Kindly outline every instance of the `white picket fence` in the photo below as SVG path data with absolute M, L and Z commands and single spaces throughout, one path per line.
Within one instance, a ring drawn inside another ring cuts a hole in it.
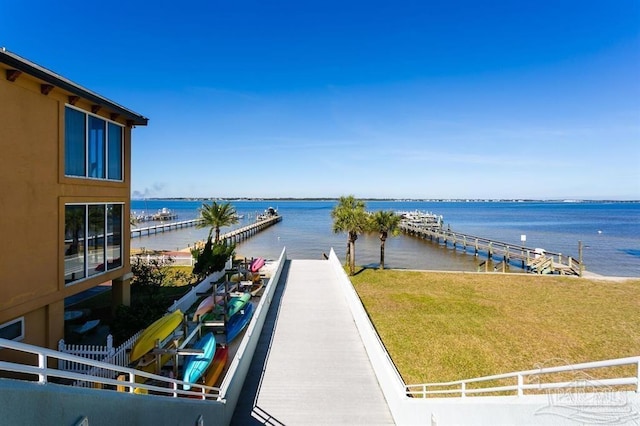
M 147 262 L 151 262 L 153 260 L 157 260 L 161 265 L 172 266 L 194 266 L 195 260 L 191 255 L 179 256 L 157 255 L 145 254 L 147 255 L 134 255 L 130 257 L 131 263 L 135 262 L 138 257 Z
M 78 356 L 92 360 L 125 367 L 130 364 L 129 355 L 130 350 L 137 339 L 143 330 L 141 330 L 117 348 L 113 348 L 113 336 L 107 335 L 107 345 L 88 345 L 66 344 L 64 339 L 59 340 L 58 350 L 64 353 Z M 200 297 L 200 293 L 206 291 L 211 288 L 212 283 L 220 279 L 226 272 L 223 270 L 210 275 L 180 299 L 175 301 L 172 306 L 168 308 L 168 312 L 173 312 L 178 309 L 185 311 Z M 88 364 L 74 362 L 60 359 L 58 368 L 65 371 L 92 375 L 100 377 L 113 378 L 114 371 L 100 369 L 96 369 Z M 83 387 L 83 382 L 77 384 Z
M 126 367 L 130 364 L 129 356 L 130 350 L 137 339 L 144 330 L 141 330 L 118 347 L 114 349 L 112 335 L 107 335 L 107 342 L 106 346 L 98 345 L 67 345 L 62 338 L 58 345 L 58 350 L 64 353 L 78 356 L 95 361 L 103 362 L 119 366 Z M 181 298 L 177 300 L 168 308 L 167 312 L 173 312 L 178 309 L 185 311 L 195 303 L 202 293 L 210 289 L 215 282 L 224 276 L 225 270 L 213 273 L 207 277 Z M 81 363 L 60 359 L 58 360 L 58 369 L 74 373 L 86 374 L 99 377 L 110 378 L 114 378 L 115 371 L 98 368 L 86 363 Z M 75 383 L 76 386 L 90 386 L 89 382 L 80 381 Z M 230 259 L 227 266 L 231 267 L 231 261 Z
M 113 346 L 113 339 L 112 335 L 107 335 L 107 343 L 105 346 L 99 345 L 90 345 L 66 344 L 64 339 L 59 340 L 58 349 L 61 352 L 115 365 L 125 367 L 129 365 L 129 352 L 135 342 L 143 330 L 141 330 L 115 349 Z M 114 378 L 115 372 L 94 367 L 88 364 L 59 359 L 58 364 L 58 369 L 70 372 L 108 378 Z M 83 382 L 79 382 L 75 384 L 83 387 Z

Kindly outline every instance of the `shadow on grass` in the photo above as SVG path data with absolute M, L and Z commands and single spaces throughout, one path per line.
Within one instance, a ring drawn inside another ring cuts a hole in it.
M 379 264 L 370 264 L 366 265 L 362 265 L 356 270 L 352 276 L 356 276 L 365 271 L 366 270 L 380 270 L 379 268 Z M 347 270 L 347 275 L 349 275 L 347 269 L 344 270 Z

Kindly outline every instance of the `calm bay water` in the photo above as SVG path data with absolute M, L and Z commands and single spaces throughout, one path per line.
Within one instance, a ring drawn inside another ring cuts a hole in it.
M 426 211 L 443 216 L 445 224 L 455 231 L 521 246 L 521 235 L 526 235 L 525 246 L 578 257 L 578 240 L 583 242 L 583 260 L 588 271 L 606 275 L 640 277 L 640 203 L 574 202 L 441 202 L 371 201 L 367 203 L 367 210 Z M 290 259 L 319 259 L 333 247 L 340 259 L 345 256 L 346 234 L 333 234 L 330 213 L 336 201 L 233 201 L 237 212 L 246 216 L 234 228 L 255 222 L 255 216 L 269 207 L 276 207 L 284 220 L 238 245 L 236 252 L 247 257 L 277 258 L 285 245 Z M 384 265 L 393 268 L 474 271 L 482 259 L 432 243 L 403 235 L 387 239 Z M 176 250 L 184 248 L 206 238 L 208 230 L 194 227 L 131 239 L 131 248 L 140 248 Z M 168 208 L 179 215 L 178 221 L 195 218 L 203 201 L 153 200 L 132 200 L 132 211 L 151 214 L 163 208 Z M 356 259 L 358 264 L 375 265 L 379 262 L 379 240 L 377 235 L 361 235 L 356 243 Z

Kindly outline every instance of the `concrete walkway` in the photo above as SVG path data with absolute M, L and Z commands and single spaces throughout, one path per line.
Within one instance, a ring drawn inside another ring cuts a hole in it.
M 285 266 L 267 318 L 231 424 L 240 425 L 270 424 L 274 425 L 327 424 L 335 425 L 376 424 L 394 424 L 368 358 L 344 296 L 329 262 L 325 260 L 289 260 Z

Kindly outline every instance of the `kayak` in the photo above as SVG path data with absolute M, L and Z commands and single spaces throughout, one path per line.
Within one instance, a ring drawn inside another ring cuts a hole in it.
M 195 383 L 204 373 L 211 363 L 216 351 L 216 338 L 210 331 L 194 344 L 193 349 L 199 349 L 204 350 L 202 354 L 186 356 L 183 372 L 183 381 L 191 383 Z M 187 384 L 183 385 L 183 390 L 188 390 L 192 387 Z
M 130 362 L 134 362 L 150 351 L 155 347 L 157 341 L 160 340 L 162 346 L 164 340 L 171 335 L 176 328 L 181 325 L 184 315 L 180 310 L 177 310 L 172 313 L 164 316 L 147 327 L 135 342 L 130 353 Z
M 245 293 L 238 297 L 232 297 L 229 301 L 227 307 L 227 314 L 229 318 L 233 317 L 236 313 L 240 311 L 248 303 L 251 298 L 251 293 Z
M 234 340 L 240 333 L 248 324 L 251 319 L 255 309 L 253 303 L 248 303 L 245 308 L 235 315 L 228 321 L 227 325 L 226 334 L 227 344 Z

